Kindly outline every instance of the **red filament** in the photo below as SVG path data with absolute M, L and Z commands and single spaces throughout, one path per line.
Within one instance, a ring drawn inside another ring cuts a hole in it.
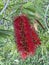
M 29 22 L 29 19 L 24 15 L 20 15 L 22 16 L 17 16 L 19 17 L 15 18 L 14 23 L 14 30 L 15 38 L 17 45 L 18 50 L 22 58 L 24 59 L 29 55 L 34 55 L 35 52 L 38 45 L 39 47 L 40 43 L 41 45 L 40 40 L 34 28 L 31 28 L 31 26 Z

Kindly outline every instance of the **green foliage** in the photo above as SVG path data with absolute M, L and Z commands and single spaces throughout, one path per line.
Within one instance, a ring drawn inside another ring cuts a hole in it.
M 49 0 L 10 0 L 8 5 L 7 6 L 7 7 L 3 13 L 1 14 L 0 15 L 0 65 L 49 65 L 49 29 L 48 27 L 48 30 L 47 30 L 45 22 L 47 22 L 48 22 L 48 25 L 49 26 L 49 22 L 47 21 L 49 21 L 49 17 L 48 19 L 49 15 L 49 8 L 46 15 L 46 21 L 45 20 L 44 16 L 45 18 L 45 14 L 48 4 L 49 6 Z M 13 26 L 13 22 L 14 16 L 16 16 L 20 15 L 20 12 L 27 15 L 29 18 L 31 22 L 30 21 L 31 25 L 34 21 L 34 19 L 38 19 L 43 25 L 45 28 L 45 30 L 41 30 L 43 29 L 39 26 L 39 30 L 38 33 L 41 40 L 41 44 L 42 43 L 38 48 L 34 56 L 30 57 L 29 57 L 25 60 L 23 61 L 20 57 L 19 52 L 18 54 L 17 50 L 14 38 L 14 34 L 13 30 L 14 32 Z M 0 0 L 0 13 L 4 7 L 6 2 L 8 1 L 6 0 Z

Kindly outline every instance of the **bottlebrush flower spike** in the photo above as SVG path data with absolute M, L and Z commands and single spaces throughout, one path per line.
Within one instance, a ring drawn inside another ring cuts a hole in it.
M 40 41 L 40 40 L 34 28 L 31 28 L 31 26 L 29 22 L 29 19 L 24 15 L 20 15 L 22 16 L 17 16 L 19 17 L 15 18 L 14 23 L 14 28 L 15 38 L 17 45 L 18 50 L 22 58 L 24 59 L 29 55 L 34 55 L 34 54 L 36 50 L 37 46 L 41 44 Z

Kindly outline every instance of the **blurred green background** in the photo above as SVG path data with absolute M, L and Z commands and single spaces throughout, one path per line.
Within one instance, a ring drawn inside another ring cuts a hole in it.
M 49 0 L 0 0 L 0 65 L 49 65 Z M 20 13 L 20 12 L 27 15 L 30 20 L 31 24 L 33 24 L 34 20 L 34 19 L 38 19 L 43 25 L 45 28 L 45 30 L 42 29 L 40 25 L 39 25 L 38 29 L 38 33 L 41 40 L 41 42 L 42 44 L 38 47 L 35 55 L 31 57 L 29 57 L 25 60 L 23 61 L 20 57 L 19 52 L 18 54 L 17 50 L 14 37 L 14 36 L 13 21 L 14 17 L 19 15 Z M 22 5 L 22 10 L 21 8 Z

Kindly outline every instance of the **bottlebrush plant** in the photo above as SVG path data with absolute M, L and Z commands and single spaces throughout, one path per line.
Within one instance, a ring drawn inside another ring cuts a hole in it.
M 21 16 L 16 17 L 13 24 L 14 24 L 14 30 L 15 38 L 17 45 L 18 50 L 22 58 L 23 59 L 24 59 L 30 55 L 34 55 L 37 47 L 41 44 L 40 40 L 33 26 L 33 29 L 30 24 L 29 19 L 28 20 L 27 16 L 23 15 L 19 15 Z

